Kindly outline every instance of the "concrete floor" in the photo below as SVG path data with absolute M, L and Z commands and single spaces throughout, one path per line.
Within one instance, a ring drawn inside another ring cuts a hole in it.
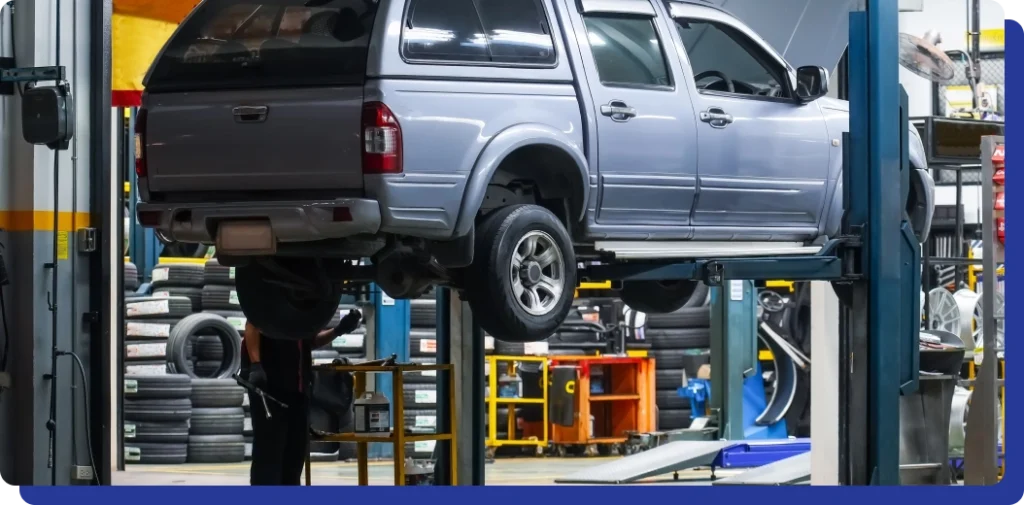
M 180 485 L 185 486 L 208 485 L 248 485 L 249 462 L 244 463 L 206 465 L 198 464 L 157 466 L 153 465 L 131 465 L 123 472 L 116 473 L 113 477 L 113 485 Z M 554 479 L 580 470 L 607 462 L 618 457 L 575 458 L 520 458 L 500 459 L 486 465 L 486 484 L 491 485 L 554 485 Z M 357 469 L 355 463 L 312 463 L 312 481 L 314 485 L 357 485 Z M 671 474 L 644 482 L 649 484 L 710 485 L 710 470 L 692 470 L 680 473 L 680 481 L 673 481 Z M 393 485 L 393 467 L 390 461 L 370 462 L 369 471 L 370 485 Z M 719 478 L 734 475 L 737 471 L 718 470 L 715 475 Z

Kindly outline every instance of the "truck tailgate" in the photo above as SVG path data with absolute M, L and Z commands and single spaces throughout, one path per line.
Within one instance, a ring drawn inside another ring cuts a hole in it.
M 150 192 L 293 190 L 310 189 L 362 189 L 360 124 L 363 98 L 362 86 L 262 89 L 202 92 L 149 94 L 146 99 L 146 153 Z

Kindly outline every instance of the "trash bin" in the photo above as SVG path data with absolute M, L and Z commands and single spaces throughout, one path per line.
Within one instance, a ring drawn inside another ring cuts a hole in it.
M 949 464 L 949 425 L 954 392 L 959 380 L 959 373 L 964 354 L 962 340 L 955 334 L 939 330 L 921 331 L 922 336 L 938 337 L 944 348 L 940 349 L 921 348 L 920 353 L 920 376 L 919 387 L 916 393 L 900 397 L 900 482 L 905 485 L 947 485 L 951 483 L 951 472 Z
M 576 407 L 576 399 L 577 367 L 573 365 L 556 365 L 551 368 L 551 386 L 549 390 L 549 420 L 552 424 L 569 427 L 575 425 Z

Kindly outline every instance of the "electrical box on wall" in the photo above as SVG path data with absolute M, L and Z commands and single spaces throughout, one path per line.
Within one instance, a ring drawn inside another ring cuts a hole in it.
M 54 149 L 66 149 L 73 135 L 74 121 L 72 115 L 71 97 L 63 85 L 33 87 L 24 91 L 22 98 L 22 122 L 23 136 L 26 142 L 37 145 L 45 145 Z
M 923 12 L 924 8 L 924 0 L 899 0 L 898 5 L 900 12 Z

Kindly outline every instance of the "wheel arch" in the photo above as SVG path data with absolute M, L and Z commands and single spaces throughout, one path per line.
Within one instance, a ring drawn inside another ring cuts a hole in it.
M 588 163 L 580 146 L 563 132 L 547 125 L 535 124 L 520 124 L 505 129 L 488 142 L 478 157 L 469 178 L 460 208 L 453 236 L 458 237 L 468 234 L 483 203 L 489 185 L 499 171 L 509 168 L 509 162 L 515 162 L 517 155 L 540 161 L 539 168 L 558 167 L 554 170 L 537 170 L 540 180 L 535 181 L 543 196 L 558 196 L 560 191 L 568 191 L 572 215 L 565 218 L 578 221 L 584 218 L 589 197 L 589 176 Z

